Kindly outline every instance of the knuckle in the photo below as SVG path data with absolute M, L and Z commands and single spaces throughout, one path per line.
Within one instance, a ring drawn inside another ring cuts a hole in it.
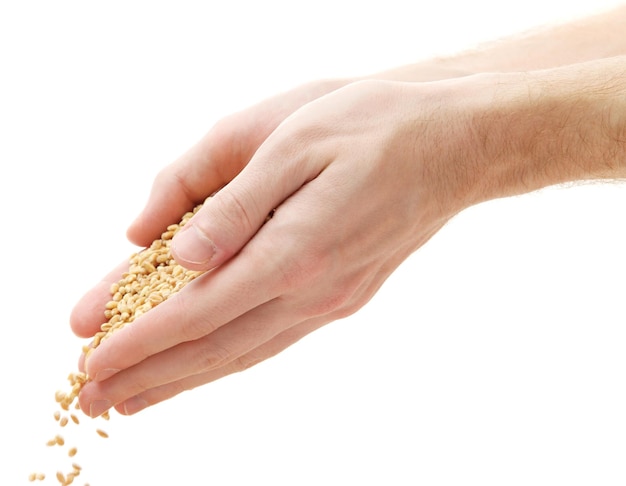
M 247 130 L 245 126 L 246 122 L 237 112 L 226 116 L 217 121 L 210 129 L 198 148 L 204 153 L 208 153 L 212 159 L 227 162 L 218 164 L 215 168 L 220 180 L 225 182 L 230 181 L 247 165 L 254 152 L 254 144 L 250 144 L 247 135 Z
M 169 314 L 176 324 L 177 330 L 180 336 L 181 341 L 187 342 L 199 339 L 215 330 L 218 326 L 207 313 L 199 314 L 203 307 L 198 305 L 193 300 L 188 298 L 186 293 L 180 292 L 169 297 L 167 302 Z
M 264 361 L 264 358 L 253 353 L 248 353 L 238 357 L 232 361 L 231 366 L 234 372 L 241 372 L 251 368 L 260 362 Z
M 382 284 L 379 280 L 375 278 L 371 281 L 365 277 L 353 287 L 353 290 L 340 307 L 337 308 L 333 315 L 333 319 L 339 319 L 347 317 L 355 313 L 370 301 Z
M 331 257 L 326 253 L 321 251 L 313 245 L 303 244 L 298 241 L 297 237 L 285 238 L 284 247 L 288 249 L 276 266 L 276 270 L 280 287 L 286 291 L 290 291 L 304 287 L 309 287 L 317 283 L 327 275 L 331 268 Z
M 322 297 L 314 301 L 308 308 L 309 315 L 314 316 L 321 316 L 330 314 L 339 315 L 343 314 L 344 310 L 351 309 L 349 304 L 353 293 L 352 289 L 346 288 L 336 288 L 329 292 L 325 293 Z
M 196 197 L 196 195 L 190 184 L 188 171 L 180 164 L 173 163 L 160 170 L 155 177 L 153 184 L 154 189 L 170 186 L 173 180 L 174 186 L 174 191 L 178 193 L 188 200 L 193 201 Z
M 206 135 L 207 139 L 207 144 L 216 147 L 228 147 L 232 145 L 230 142 L 232 138 L 238 134 L 241 122 L 237 114 L 231 114 L 221 118 L 214 123 Z
M 217 193 L 209 203 L 209 208 L 214 214 L 214 219 L 219 222 L 220 231 L 228 232 L 235 237 L 242 232 L 249 234 L 256 230 L 255 205 L 253 199 L 246 195 L 245 191 L 239 190 L 236 191 L 225 188 Z
M 192 359 L 198 366 L 199 371 L 203 372 L 211 370 L 232 359 L 232 352 L 227 348 L 217 343 L 208 342 L 208 338 L 198 347 L 192 357 Z
M 333 320 L 347 317 L 353 314 L 365 305 L 365 304 L 374 293 L 369 292 L 368 279 L 367 275 L 360 272 L 332 282 L 322 282 L 315 297 L 309 299 L 306 305 L 305 312 L 308 316 L 324 316 L 331 317 Z

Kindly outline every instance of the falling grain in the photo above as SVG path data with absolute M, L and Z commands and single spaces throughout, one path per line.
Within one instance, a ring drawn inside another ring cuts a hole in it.
M 194 210 L 185 214 L 178 224 L 170 224 L 158 239 L 154 240 L 149 247 L 130 256 L 128 264 L 128 270 L 122 274 L 122 279 L 110 285 L 110 299 L 103 307 L 104 322 L 90 344 L 81 347 L 86 360 L 100 344 L 114 333 L 133 322 L 137 318 L 165 301 L 203 273 L 189 270 L 175 263 L 170 249 L 172 240 L 176 234 L 196 213 L 203 205 L 198 205 Z M 77 399 L 83 386 L 90 381 L 90 377 L 81 371 L 68 375 L 70 387 L 69 392 L 59 390 L 55 394 L 55 400 L 62 411 L 69 411 L 71 407 L 80 411 L 80 406 Z M 56 478 L 62 486 L 69 486 L 81 472 L 81 466 L 73 463 L 73 470 L 65 474 L 60 471 L 56 473 Z M 68 417 L 57 410 L 54 414 L 54 419 L 64 428 L 69 422 Z M 64 446 L 65 440 L 58 434 L 54 439 L 47 442 L 48 446 Z M 29 476 L 29 481 L 44 480 L 45 474 L 34 473 Z M 77 454 L 77 447 L 71 447 L 67 453 L 70 458 Z M 69 418 L 76 424 L 81 423 L 76 415 L 69 413 Z M 97 434 L 104 438 L 110 437 L 104 430 L 96 429 Z M 105 420 L 109 420 L 110 416 L 108 411 L 100 416 Z

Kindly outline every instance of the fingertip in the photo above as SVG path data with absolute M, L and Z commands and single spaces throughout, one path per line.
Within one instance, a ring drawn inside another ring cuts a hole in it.
M 124 415 L 133 415 L 146 408 L 150 405 L 148 402 L 140 396 L 136 396 L 128 399 L 121 404 L 115 406 L 116 410 Z
M 248 183 L 239 181 L 233 183 L 205 200 L 204 204 L 174 237 L 171 246 L 172 255 L 178 264 L 190 270 L 207 271 L 223 264 L 241 250 L 267 220 L 268 216 L 276 205 L 273 201 L 258 201 L 255 196 L 251 196 L 252 191 L 246 189 Z
M 111 408 L 112 404 L 104 395 L 103 391 L 100 386 L 92 381 L 90 381 L 83 386 L 78 397 L 78 403 L 81 410 L 89 417 L 95 418 L 103 414 Z
M 141 247 L 147 247 L 156 239 L 160 237 L 166 226 L 177 218 L 171 217 L 157 204 L 149 204 L 137 217 L 129 226 L 126 232 L 126 236 L 129 241 L 134 244 Z
M 106 320 L 104 312 L 107 303 L 111 298 L 111 285 L 115 282 L 119 281 L 123 272 L 128 268 L 128 260 L 120 264 L 101 281 L 91 289 L 79 300 L 70 313 L 69 322 L 71 330 L 79 337 L 84 338 L 88 338 L 93 336 L 100 330 L 101 326 Z
M 75 306 L 71 311 L 69 321 L 72 332 L 79 337 L 84 338 L 89 338 L 99 331 L 100 327 L 105 322 L 104 311 L 104 306 L 107 300 L 110 296 L 109 290 L 110 286 L 108 283 L 103 281 L 98 284 L 87 293 Z
M 139 214 L 127 229 L 126 236 L 131 242 L 140 246 L 148 246 L 163 233 L 170 224 L 178 223 L 185 213 L 192 210 L 198 204 L 225 183 L 204 172 L 207 168 L 197 167 L 204 165 L 192 157 L 183 157 L 182 159 L 166 167 L 156 176 L 146 204 Z
M 148 242 L 147 232 L 142 223 L 142 218 L 141 213 L 128 227 L 126 231 L 126 238 L 133 244 L 139 246 L 147 246 Z
M 79 356 L 77 365 L 79 371 L 85 373 L 86 371 L 86 362 L 87 354 L 93 349 L 92 346 L 91 342 L 88 346 L 89 347 L 89 351 L 85 352 L 85 351 Z
M 90 348 L 84 356 L 83 359 L 83 364 L 84 370 L 91 382 L 101 382 L 111 377 L 119 372 L 120 370 L 107 365 L 100 356 L 102 356 L 102 348 L 108 346 L 108 340 L 102 340 L 97 348 Z
M 172 255 L 178 264 L 190 270 L 205 271 L 210 269 L 218 264 L 217 259 L 217 247 L 210 237 L 196 224 L 189 223 L 178 232 L 173 239 L 171 249 Z

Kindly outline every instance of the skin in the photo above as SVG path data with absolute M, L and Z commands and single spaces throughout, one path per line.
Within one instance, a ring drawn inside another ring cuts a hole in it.
M 317 328 L 353 313 L 366 304 L 393 271 L 455 215 L 476 203 L 531 191 L 554 184 L 589 179 L 618 179 L 626 176 L 626 36 L 614 35 L 626 19 L 626 7 L 615 11 L 506 40 L 454 57 L 427 61 L 359 79 L 324 80 L 301 86 L 223 119 L 196 146 L 158 174 L 146 207 L 127 231 L 130 241 L 147 246 L 165 227 L 208 196 L 219 190 L 175 239 L 173 250 L 176 261 L 193 270 L 212 270 L 192 282 L 185 289 L 103 342 L 82 365 L 92 379 L 79 394 L 81 408 L 93 417 L 112 407 L 122 414 L 131 414 L 188 390 L 245 369 L 276 354 Z M 120 279 L 122 264 L 79 300 L 70 318 L 74 333 L 87 338 L 99 330 L 110 284 Z M 264 225 L 267 214 L 275 208 L 274 217 Z

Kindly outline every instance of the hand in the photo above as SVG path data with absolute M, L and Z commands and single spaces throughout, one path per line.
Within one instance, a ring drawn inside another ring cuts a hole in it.
M 188 285 L 185 289 L 103 342 L 89 357 L 86 368 L 93 380 L 82 389 L 80 407 L 94 417 L 113 405 L 122 414 L 130 414 L 187 390 L 247 368 L 278 353 L 307 334 L 329 322 L 349 315 L 362 307 L 404 259 L 424 243 L 452 216 L 468 205 L 462 188 L 467 170 L 443 170 L 469 157 L 467 145 L 441 142 L 455 136 L 455 113 L 444 109 L 430 85 L 367 81 L 351 84 L 307 104 L 289 116 L 251 153 L 253 144 L 235 147 L 217 143 L 220 137 L 206 139 L 190 156 L 157 178 L 148 210 L 129 233 L 135 241 L 147 244 L 164 225 L 155 215 L 165 209 L 162 194 L 173 195 L 176 209 L 197 202 L 227 182 L 174 240 L 175 258 L 188 268 L 211 270 Z M 96 309 L 103 308 L 109 284 L 119 278 L 119 268 L 79 303 L 72 316 L 72 325 L 77 334 L 88 335 L 97 331 Z M 268 213 L 276 207 L 274 217 L 263 225 Z
M 169 224 L 178 222 L 182 214 L 231 181 L 242 169 L 269 135 L 288 116 L 305 104 L 347 84 L 349 79 L 333 79 L 308 83 L 263 101 L 252 107 L 224 118 L 217 123 L 202 139 L 176 162 L 168 166 L 158 174 L 153 186 L 149 200 L 144 210 L 129 228 L 127 235 L 132 242 L 144 247 L 159 237 L 164 228 Z

